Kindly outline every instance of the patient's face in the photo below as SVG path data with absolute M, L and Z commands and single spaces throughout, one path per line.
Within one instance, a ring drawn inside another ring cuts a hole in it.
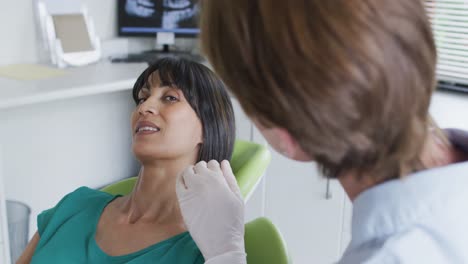
M 202 125 L 200 120 L 184 96 L 183 92 L 177 88 L 165 86 L 161 86 L 157 72 L 152 75 L 151 87 L 144 87 L 140 92 L 138 96 L 139 101 L 138 105 L 132 114 L 132 120 L 133 144 L 132 149 L 138 160 L 143 163 L 153 162 L 159 160 L 167 160 L 184 159 L 194 163 L 198 157 L 199 145 L 202 141 Z

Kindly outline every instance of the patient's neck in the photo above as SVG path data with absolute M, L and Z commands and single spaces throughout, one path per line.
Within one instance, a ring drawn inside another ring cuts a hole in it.
M 178 202 L 175 189 L 176 181 L 178 174 L 188 166 L 194 163 L 193 161 L 175 160 L 166 160 L 143 165 L 140 171 L 138 181 L 134 189 L 130 195 L 124 197 L 121 209 L 126 215 L 127 223 L 147 222 L 163 224 L 168 223 L 179 223 L 183 226 L 183 221 Z

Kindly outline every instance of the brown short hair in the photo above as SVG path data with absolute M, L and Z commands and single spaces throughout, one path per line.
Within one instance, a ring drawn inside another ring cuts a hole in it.
M 400 176 L 420 168 L 419 155 L 426 137 L 430 97 L 435 86 L 436 50 L 430 25 L 421 0 L 291 0 L 285 1 L 253 0 L 202 0 L 201 31 L 202 49 L 217 72 L 240 102 L 248 115 L 254 116 L 266 125 L 286 128 L 308 154 L 318 162 L 325 174 L 330 177 L 338 177 L 342 172 L 351 170 L 361 173 L 370 173 L 381 180 Z

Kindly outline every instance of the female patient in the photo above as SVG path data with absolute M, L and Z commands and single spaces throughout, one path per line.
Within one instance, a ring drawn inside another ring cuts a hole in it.
M 203 257 L 194 242 L 186 230 L 178 204 L 175 189 L 176 176 L 187 167 L 201 161 L 230 159 L 235 136 L 234 119 L 231 103 L 223 83 L 207 68 L 200 64 L 184 60 L 164 59 L 148 67 L 137 80 L 133 89 L 133 98 L 137 105 L 132 115 L 131 126 L 133 137 L 133 152 L 142 165 L 137 184 L 128 196 L 113 196 L 100 191 L 82 187 L 67 195 L 53 208 L 42 212 L 38 217 L 38 231 L 17 263 L 199 263 L 204 263 Z

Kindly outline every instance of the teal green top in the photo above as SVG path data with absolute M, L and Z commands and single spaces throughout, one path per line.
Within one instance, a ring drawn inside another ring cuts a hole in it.
M 66 196 L 54 207 L 41 213 L 37 219 L 40 239 L 33 256 L 31 264 L 52 264 L 56 263 L 65 264 L 85 263 L 114 264 L 126 263 L 137 264 L 154 264 L 173 263 L 184 264 L 205 263 L 201 253 L 188 232 L 180 234 L 141 250 L 127 255 L 113 256 L 108 255 L 100 249 L 95 240 L 96 228 L 100 217 L 105 206 L 118 197 L 110 194 L 85 187 L 81 187 Z

